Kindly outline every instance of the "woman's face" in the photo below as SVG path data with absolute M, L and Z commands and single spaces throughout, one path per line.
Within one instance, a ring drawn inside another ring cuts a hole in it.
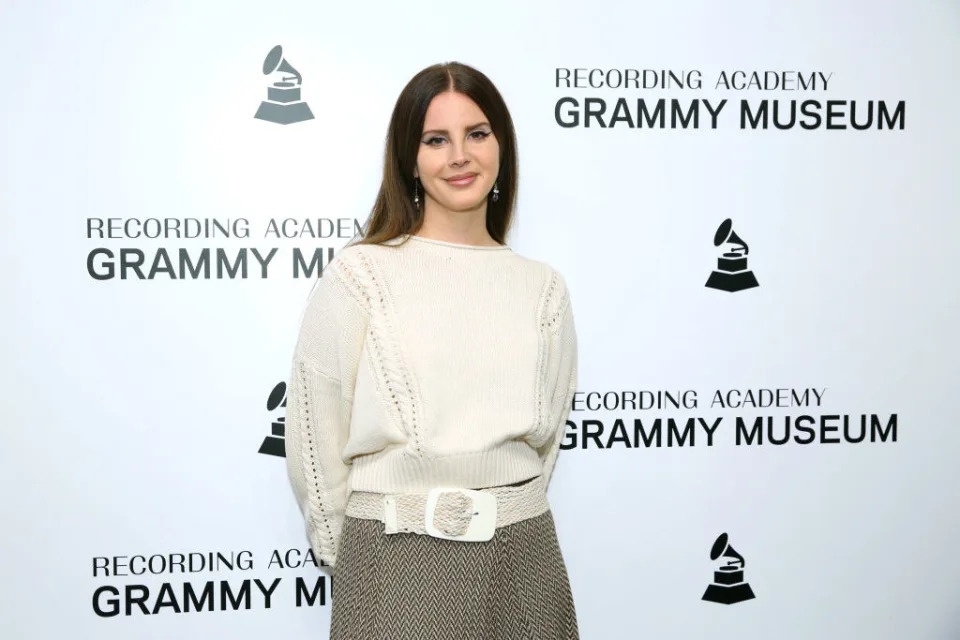
M 485 210 L 487 198 L 499 173 L 499 144 L 482 110 L 468 97 L 460 93 L 448 91 L 435 96 L 427 110 L 420 142 L 415 176 L 420 178 L 424 191 L 424 209 L 439 206 L 448 211 Z M 459 185 L 449 179 L 461 174 L 475 174 L 471 182 Z

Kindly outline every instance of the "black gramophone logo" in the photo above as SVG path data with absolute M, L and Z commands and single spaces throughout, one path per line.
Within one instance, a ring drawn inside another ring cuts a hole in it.
M 714 237 L 714 245 L 718 247 L 724 244 L 728 245 L 726 249 L 718 259 L 717 269 L 712 272 L 704 286 L 728 292 L 734 292 L 758 286 L 758 282 L 752 271 L 747 268 L 748 245 L 732 230 L 732 221 L 729 217 L 721 223 Z
M 271 435 L 266 436 L 258 452 L 264 454 L 285 457 L 285 416 L 281 415 L 272 422 L 271 427 Z M 286 382 L 280 382 L 273 389 L 269 395 L 267 402 L 267 407 L 268 411 L 273 411 L 277 409 L 286 407 Z
M 732 604 L 755 598 L 754 594 L 748 583 L 744 581 L 744 571 L 745 559 L 730 546 L 727 533 L 722 533 L 716 540 L 710 552 L 710 558 L 714 561 L 721 559 L 722 565 L 714 571 L 714 582 L 708 586 L 701 600 L 725 604 Z
M 262 120 L 285 125 L 315 118 L 306 102 L 301 101 L 300 87 L 302 80 L 300 73 L 283 57 L 282 46 L 276 45 L 267 55 L 263 64 L 263 75 L 269 75 L 275 72 L 284 72 L 293 75 L 289 76 L 283 75 L 275 82 L 267 88 L 267 100 L 262 101 L 254 117 Z

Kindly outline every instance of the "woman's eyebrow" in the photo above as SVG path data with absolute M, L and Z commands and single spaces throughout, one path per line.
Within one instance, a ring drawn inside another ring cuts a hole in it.
M 448 131 L 444 129 L 434 129 L 428 130 L 423 132 L 423 134 L 432 133 L 442 133 L 447 135 Z M 467 130 L 471 130 L 484 125 L 489 126 L 489 122 L 484 121 L 467 127 Z

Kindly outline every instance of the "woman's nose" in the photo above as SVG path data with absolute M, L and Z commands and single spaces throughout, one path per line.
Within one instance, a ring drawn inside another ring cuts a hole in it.
M 450 159 L 451 164 L 459 165 L 467 160 L 467 156 L 465 146 L 463 142 L 455 142 L 450 145 L 451 154 Z

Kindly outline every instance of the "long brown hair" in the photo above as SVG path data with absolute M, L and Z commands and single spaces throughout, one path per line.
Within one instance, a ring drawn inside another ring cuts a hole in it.
M 518 176 L 516 138 L 513 122 L 502 96 L 488 77 L 473 67 L 457 62 L 449 62 L 430 66 L 417 73 L 406 85 L 397 99 L 389 124 L 385 148 L 382 183 L 373 208 L 362 229 L 362 238 L 348 244 L 377 244 L 403 234 L 413 234 L 422 227 L 424 194 L 422 183 L 417 185 L 421 203 L 419 209 L 413 205 L 414 183 L 414 170 L 427 109 L 435 96 L 446 91 L 456 91 L 472 99 L 484 113 L 499 144 L 498 200 L 494 202 L 488 193 L 486 221 L 487 231 L 494 240 L 504 245 L 510 227 L 516 198 Z

